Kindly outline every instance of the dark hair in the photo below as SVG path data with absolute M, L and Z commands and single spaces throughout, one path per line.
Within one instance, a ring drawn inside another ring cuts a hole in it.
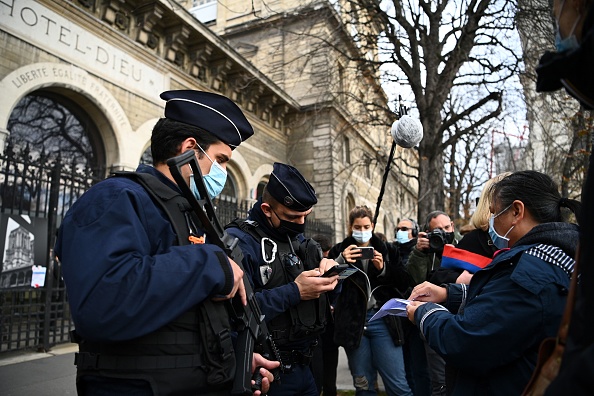
M 366 206 L 357 206 L 351 210 L 349 214 L 349 229 L 353 224 L 355 219 L 360 218 L 368 217 L 373 220 L 373 215 L 370 209 Z
M 449 218 L 451 217 L 446 213 L 442 211 L 437 210 L 429 213 L 425 219 L 424 228 L 425 231 L 429 231 L 429 225 L 432 219 L 433 219 L 439 216 L 439 215 L 443 215 Z
M 561 197 L 557 185 L 550 176 L 537 171 L 529 170 L 515 172 L 496 183 L 490 189 L 490 197 L 493 205 L 497 204 L 499 209 L 501 210 L 512 204 L 515 199 L 523 202 L 525 208 L 538 223 L 561 222 L 566 220 L 568 213 L 561 208 L 566 208 L 570 210 L 578 217 L 581 205 L 579 201 Z
M 196 140 L 198 145 L 205 151 L 209 148 L 211 144 L 222 142 L 210 133 L 198 127 L 176 121 L 166 118 L 161 118 L 156 124 L 153 129 L 151 139 L 151 152 L 153 160 L 153 164 L 165 163 L 168 159 L 173 157 L 178 153 L 181 143 L 188 138 L 192 137 Z M 199 150 L 199 159 L 203 156 L 203 152 Z
M 332 243 L 330 237 L 327 236 L 322 234 L 317 234 L 313 236 L 312 235 L 312 239 L 319 243 L 323 252 L 329 251 L 332 247 Z
M 267 183 L 263 190 L 262 195 L 262 202 L 268 204 L 274 209 L 278 208 L 281 204 L 272 196 L 268 190 L 268 185 Z

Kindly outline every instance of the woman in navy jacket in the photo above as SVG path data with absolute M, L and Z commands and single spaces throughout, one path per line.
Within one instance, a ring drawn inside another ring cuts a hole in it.
M 414 300 L 407 309 L 409 319 L 417 325 L 430 346 L 458 371 L 453 387 L 448 393 L 455 395 L 519 395 L 527 384 L 535 367 L 539 345 L 544 338 L 554 336 L 557 332 L 565 306 L 578 238 L 578 226 L 563 222 L 565 207 L 576 213 L 579 209 L 579 202 L 560 197 L 557 186 L 549 176 L 535 171 L 521 171 L 512 174 L 491 187 L 491 214 L 489 232 L 494 243 L 499 249 L 490 265 L 474 274 L 470 285 L 454 284 L 438 286 L 426 282 L 414 288 L 409 299 Z

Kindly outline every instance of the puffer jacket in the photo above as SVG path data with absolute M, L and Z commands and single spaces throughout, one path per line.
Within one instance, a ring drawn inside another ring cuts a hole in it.
M 511 249 L 499 251 L 489 266 L 474 275 L 470 285 L 448 285 L 448 298 L 444 305 L 429 303 L 419 306 L 415 313 L 415 321 L 428 344 L 444 358 L 446 363 L 458 371 L 452 391 L 452 395 L 519 395 L 529 380 L 536 363 L 538 348 L 544 338 L 556 335 L 565 306 L 578 238 L 577 226 L 565 223 L 545 223 L 535 227 L 515 244 Z

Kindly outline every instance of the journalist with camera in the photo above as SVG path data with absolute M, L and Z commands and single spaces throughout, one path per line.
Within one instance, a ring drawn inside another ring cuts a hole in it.
M 413 249 L 409 258 L 408 266 L 408 270 L 414 281 L 418 284 L 430 279 L 440 267 L 441 257 L 445 244 L 455 244 L 454 229 L 454 225 L 450 218 L 445 212 L 439 211 L 432 211 L 427 217 L 424 228 L 425 232 L 419 232 L 416 245 Z M 453 282 L 456 282 L 454 277 Z
M 441 268 L 442 253 L 446 244 L 456 244 L 454 232 L 454 225 L 447 213 L 440 211 L 432 211 L 426 218 L 424 225 L 424 232 L 419 232 L 416 245 L 409 256 L 407 270 L 417 285 L 427 280 L 438 285 L 445 283 L 455 283 L 462 270 Z M 431 379 L 432 395 L 446 395 L 446 386 L 445 361 L 425 343 L 425 349 L 429 371 Z

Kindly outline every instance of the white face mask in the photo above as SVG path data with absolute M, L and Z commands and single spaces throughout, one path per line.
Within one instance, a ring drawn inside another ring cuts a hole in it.
M 507 236 L 515 226 L 514 225 L 502 236 L 498 234 L 494 227 L 494 219 L 506 211 L 511 207 L 511 204 L 496 215 L 492 215 L 489 219 L 489 235 L 494 245 L 499 249 L 503 249 L 508 247 L 509 243 L 509 239 Z
M 226 182 L 227 174 L 226 170 L 217 162 L 212 160 L 200 146 L 198 146 L 200 149 L 212 163 L 211 167 L 207 175 L 203 175 L 203 179 L 209 196 L 212 199 L 216 197 L 221 193 L 224 188 Z M 200 195 L 192 174 L 190 177 L 190 187 L 192 192 L 197 199 L 201 199 Z
M 412 239 L 410 238 L 409 237 L 409 231 L 399 230 L 398 229 L 396 236 L 396 241 L 399 243 L 403 244 L 408 242 Z
M 352 235 L 355 240 L 360 243 L 365 243 L 369 241 L 371 239 L 372 235 L 372 230 L 365 231 L 353 230 Z

